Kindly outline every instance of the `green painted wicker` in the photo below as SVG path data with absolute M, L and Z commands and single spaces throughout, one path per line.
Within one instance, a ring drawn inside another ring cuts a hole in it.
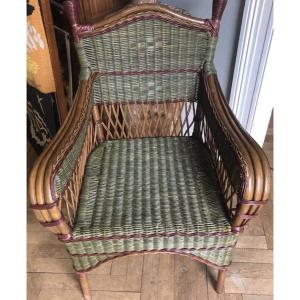
M 165 101 L 185 100 L 190 101 L 195 99 L 197 75 L 204 65 L 213 72 L 213 58 L 216 42 L 216 38 L 211 37 L 209 33 L 195 28 L 187 28 L 156 18 L 137 20 L 131 23 L 126 23 L 91 37 L 82 38 L 76 45 L 81 62 L 83 78 L 89 76 L 89 72 L 100 72 L 99 77 L 96 81 L 94 103 L 104 102 Z
M 109 141 L 99 145 L 91 154 L 86 165 L 85 175 L 79 200 L 79 205 L 72 235 L 72 242 L 67 243 L 68 250 L 73 256 L 74 267 L 78 272 L 91 268 L 100 262 L 112 256 L 118 256 L 125 252 L 136 251 L 172 250 L 188 252 L 219 266 L 229 265 L 231 258 L 231 251 L 236 242 L 237 235 L 231 232 L 231 227 L 222 204 L 222 197 L 209 152 L 199 141 L 191 137 L 158 137 Z
M 86 110 L 83 114 L 84 121 L 83 122 L 83 127 L 79 128 L 77 136 L 75 137 L 75 141 L 70 142 L 74 145 L 70 148 L 54 176 L 55 187 L 55 191 L 56 197 L 60 197 L 60 196 L 71 176 L 75 165 L 79 157 L 86 135 L 89 122 L 91 119 L 91 112 L 93 105 L 93 90 L 90 96 L 88 106 L 87 104 Z
M 66 241 L 67 248 L 72 257 L 75 270 L 79 272 L 87 271 L 109 259 L 134 253 L 153 252 L 167 252 L 191 255 L 195 258 L 220 267 L 230 265 L 232 250 L 237 240 L 237 233 L 232 232 L 230 223 L 223 206 L 224 201 L 209 150 L 198 139 L 191 137 L 189 131 L 195 122 L 195 106 L 199 100 L 199 75 L 203 70 L 207 73 L 215 73 L 213 61 L 217 38 L 209 31 L 200 26 L 165 18 L 161 14 L 148 13 L 144 16 L 130 16 L 102 29 L 92 30 L 77 41 L 76 46 L 81 66 L 80 79 L 85 80 L 95 76 L 85 122 L 81 130 L 56 173 L 55 181 L 56 193 L 60 195 L 69 179 L 82 147 L 88 121 L 91 117 L 92 104 L 100 116 L 95 124 L 108 132 L 117 131 L 118 118 L 127 121 L 122 124 L 125 136 L 135 126 L 143 123 L 151 113 L 157 117 L 156 124 L 170 124 L 183 127 L 189 127 L 187 136 L 157 137 L 143 132 L 134 139 L 122 139 L 112 140 L 116 135 L 105 135 L 103 140 L 89 156 L 85 169 L 71 239 Z M 177 116 L 171 117 L 167 111 L 167 101 L 178 106 Z M 187 107 L 193 107 L 191 116 L 183 116 L 183 111 L 188 115 Z M 147 107 L 145 112 L 139 108 L 145 104 L 149 105 L 156 104 L 151 108 Z M 164 105 L 164 112 L 160 114 L 155 110 Z M 192 101 L 192 106 L 182 105 Z M 178 133 L 184 129 L 176 127 Z

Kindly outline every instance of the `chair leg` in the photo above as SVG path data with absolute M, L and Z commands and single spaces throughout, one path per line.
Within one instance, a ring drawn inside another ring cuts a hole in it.
M 225 269 L 220 269 L 218 272 L 217 282 L 216 289 L 217 293 L 224 293 L 224 287 L 226 271 Z
M 88 280 L 87 273 L 79 273 L 79 276 L 81 288 L 83 293 L 84 297 L 85 300 L 90 300 L 92 299 L 89 285 Z

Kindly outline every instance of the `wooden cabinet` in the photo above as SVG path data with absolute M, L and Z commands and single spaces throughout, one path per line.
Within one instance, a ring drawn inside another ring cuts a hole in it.
M 77 0 L 78 11 L 79 17 L 80 22 L 84 24 L 87 23 L 91 23 L 104 17 L 109 14 L 114 12 L 120 9 L 125 6 L 131 2 L 133 2 L 130 0 Z

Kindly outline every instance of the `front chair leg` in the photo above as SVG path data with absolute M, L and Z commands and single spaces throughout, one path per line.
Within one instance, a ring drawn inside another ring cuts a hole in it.
M 226 269 L 220 269 L 218 272 L 217 282 L 216 289 L 217 293 L 224 293 L 224 285 L 225 281 Z
M 83 293 L 84 297 L 85 300 L 90 300 L 92 299 L 89 285 L 87 275 L 87 273 L 79 273 L 79 276 L 81 288 Z

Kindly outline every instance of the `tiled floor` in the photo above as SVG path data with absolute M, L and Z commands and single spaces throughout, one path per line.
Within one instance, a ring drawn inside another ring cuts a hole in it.
M 90 273 L 89 278 L 94 300 L 192 300 L 196 299 L 207 300 L 273 300 L 273 203 L 271 202 L 263 208 L 259 216 L 253 220 L 239 239 L 232 264 L 227 273 L 225 288 L 225 294 L 221 295 L 216 294 L 213 288 L 213 283 L 217 273 L 212 269 L 187 258 L 175 255 L 161 254 L 157 255 L 152 254 L 124 257 L 104 264 Z M 83 300 L 77 278 L 72 268 L 71 262 L 63 244 L 59 242 L 53 235 L 37 223 L 31 211 L 28 211 L 28 300 L 58 300 L 62 299 Z M 271 119 L 264 148 L 273 169 L 273 120 Z

